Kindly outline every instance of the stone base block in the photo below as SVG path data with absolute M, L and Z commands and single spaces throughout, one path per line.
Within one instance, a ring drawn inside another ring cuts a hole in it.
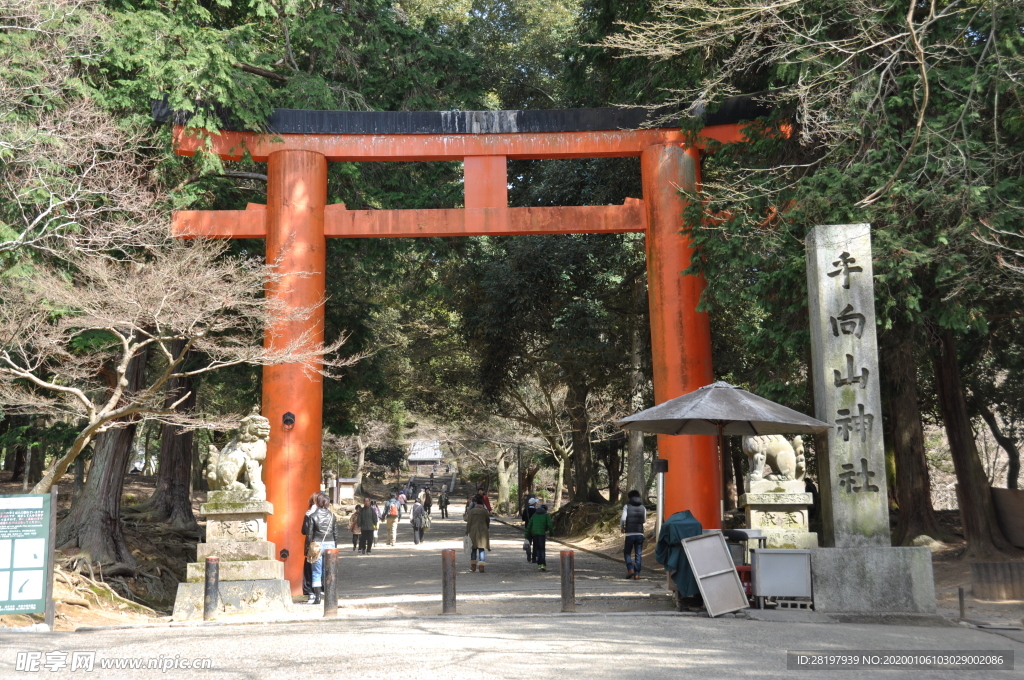
M 780 531 L 762 530 L 766 538 L 766 548 L 771 549 L 810 549 L 819 547 L 818 537 L 817 533 L 802 531 Z M 748 548 L 758 548 L 758 543 L 755 539 L 748 542 Z
M 207 515 L 206 537 L 208 542 L 223 541 L 267 541 L 267 528 L 266 515 L 262 513 L 232 513 L 226 514 Z
M 744 487 L 747 493 L 755 494 L 770 493 L 805 493 L 805 482 L 801 480 L 787 480 L 783 481 L 761 480 L 751 481 L 747 477 Z
M 266 501 L 265 494 L 262 495 L 251 489 L 244 488 L 242 489 L 233 489 L 229 490 L 221 489 L 209 491 L 207 495 L 207 502 L 212 504 L 229 503 L 239 503 L 262 502 Z
M 256 560 L 276 560 L 275 544 L 268 541 L 221 541 L 197 544 L 197 558 L 199 562 L 204 562 L 207 557 L 216 556 L 221 559 L 222 565 L 226 562 Z
M 864 547 L 854 548 L 819 548 L 811 551 L 812 586 L 815 610 L 824 613 L 894 613 L 935 614 L 936 605 L 931 551 L 925 547 Z
M 760 493 L 748 492 L 741 495 L 738 501 L 738 507 L 743 507 L 757 505 L 782 506 L 796 505 L 801 506 L 807 506 L 813 503 L 812 493 L 799 492 L 762 492 Z
M 776 532 L 808 532 L 809 518 L 807 506 L 801 505 L 747 505 L 745 509 L 746 525 L 750 528 Z
M 273 505 L 265 500 L 235 501 L 208 501 L 200 505 L 200 514 L 209 517 L 217 517 L 225 515 L 254 514 L 265 516 L 273 514 Z
M 224 613 L 258 612 L 265 611 L 291 611 L 293 607 L 289 581 L 273 579 L 268 580 L 233 581 L 219 583 L 219 602 L 218 611 Z M 173 613 L 173 620 L 180 621 L 202 618 L 204 599 L 204 583 L 179 583 Z
M 276 560 L 249 560 L 250 561 L 221 562 L 219 568 L 219 579 L 221 582 L 284 579 L 283 562 Z M 205 579 L 205 563 L 188 563 L 186 578 L 189 583 L 202 583 Z

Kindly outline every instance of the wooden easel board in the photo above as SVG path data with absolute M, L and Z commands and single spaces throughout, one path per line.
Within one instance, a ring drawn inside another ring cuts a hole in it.
M 711 617 L 747 608 L 749 604 L 745 593 L 723 535 L 719 531 L 683 539 L 682 545 L 688 561 L 693 571 L 706 608 Z

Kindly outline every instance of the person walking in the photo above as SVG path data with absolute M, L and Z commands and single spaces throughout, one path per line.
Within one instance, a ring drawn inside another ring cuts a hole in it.
M 416 499 L 419 503 L 424 504 L 425 499 L 426 489 L 422 487 L 416 495 Z
M 521 518 L 523 522 L 524 534 L 525 539 L 523 548 L 526 553 L 526 558 L 527 562 L 534 562 L 533 553 L 533 544 L 530 536 L 527 532 L 530 520 L 536 514 L 538 499 L 530 497 L 521 514 Z
M 369 555 L 372 549 L 374 532 L 377 527 L 378 518 L 374 509 L 371 505 L 371 498 L 365 497 L 363 506 L 359 508 L 359 525 L 360 531 L 359 550 L 360 554 Z
M 387 532 L 387 545 L 394 545 L 397 541 L 397 532 L 402 513 L 401 504 L 393 491 L 389 500 L 385 503 L 384 510 L 384 514 Z
M 419 498 L 415 498 L 411 514 L 411 523 L 413 531 L 413 536 L 414 544 L 422 543 L 424 531 L 424 518 L 426 514 L 424 507 Z
M 640 491 L 632 490 L 628 494 L 628 501 L 625 505 L 621 517 L 620 526 L 624 536 L 624 556 L 627 569 L 626 579 L 639 580 L 642 563 L 642 556 L 644 540 L 644 527 L 646 519 L 646 509 L 642 502 Z
M 377 521 L 373 533 L 373 543 L 377 545 L 379 538 L 379 525 L 383 516 L 383 512 L 375 500 L 371 500 L 371 507 L 373 508 Z
M 310 546 L 307 553 L 306 560 L 312 563 L 312 588 L 314 595 L 314 600 L 311 604 L 320 604 L 323 590 L 322 585 L 322 580 L 324 557 L 324 551 L 337 546 L 337 523 L 334 515 L 329 508 L 331 500 L 325 493 L 317 493 L 314 506 L 307 511 L 302 533 L 307 536 Z
M 474 572 L 479 570 L 480 574 L 485 572 L 486 551 L 490 550 L 489 537 L 489 528 L 490 514 L 485 505 L 482 497 L 478 494 L 473 500 L 473 506 L 466 513 L 466 535 L 470 537 L 471 547 L 471 555 L 470 570 Z
M 428 488 L 425 492 L 424 497 L 423 504 L 426 515 L 430 515 L 433 501 L 432 497 Z
M 487 511 L 490 512 L 492 511 L 492 507 L 488 496 L 484 488 L 481 487 L 477 489 L 477 495 L 480 499 L 479 503 L 486 507 Z
M 441 492 L 438 498 L 438 506 L 441 512 L 441 519 L 448 519 L 448 511 L 449 499 L 447 490 L 445 487 Z
M 407 500 L 408 496 L 404 487 L 399 493 L 397 498 L 401 506 L 403 511 L 408 512 L 407 504 Z
M 361 530 L 359 521 L 361 506 L 357 505 L 353 507 L 353 511 L 349 518 L 349 529 L 352 534 L 352 544 L 354 553 L 358 549 L 358 545 L 360 540 Z
M 303 582 L 302 587 L 303 591 L 303 595 L 308 596 L 308 603 L 312 604 L 315 598 L 312 586 L 312 566 L 308 560 L 303 560 Z M 305 537 L 303 551 L 303 555 L 307 555 L 310 541 L 309 537 L 306 533 L 306 516 L 304 513 L 303 520 L 302 532 Z M 320 493 L 315 491 L 310 497 L 308 501 L 307 514 L 314 509 L 317 497 Z
M 552 517 L 548 514 L 546 505 L 540 505 L 527 524 L 527 535 L 532 544 L 533 561 L 538 564 L 539 571 L 546 571 L 546 538 L 553 528 Z

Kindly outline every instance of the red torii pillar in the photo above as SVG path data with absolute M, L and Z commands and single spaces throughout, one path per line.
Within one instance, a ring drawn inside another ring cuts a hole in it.
M 658 145 L 646 148 L 641 155 L 642 186 L 648 214 L 646 246 L 654 392 L 656 405 L 713 383 L 710 325 L 707 313 L 696 311 L 705 285 L 702 278 L 679 274 L 690 266 L 693 250 L 690 237 L 682 232 L 682 213 L 687 204 L 679 190 L 695 191 L 699 182 L 699 150 L 689 147 Z M 688 508 L 706 529 L 719 528 L 722 510 L 722 466 L 714 436 L 658 435 L 658 456 L 669 461 L 665 482 L 665 517 Z
M 699 148 L 683 146 L 680 131 L 647 129 L 553 135 L 544 133 L 439 135 L 259 135 L 252 133 L 223 132 L 213 138 L 213 150 L 226 159 L 238 159 L 243 144 L 255 160 L 268 163 L 267 205 L 240 211 L 181 211 L 174 214 L 173 234 L 182 237 L 266 237 L 267 263 L 274 265 L 279 278 L 267 287 L 267 296 L 284 301 L 290 309 L 315 308 L 304 321 L 282 320 L 266 329 L 266 347 L 283 348 L 305 336 L 314 344 L 324 340 L 325 237 L 388 237 L 534 234 L 644 231 L 646 235 L 655 401 L 660 403 L 713 382 L 708 315 L 696 311 L 704 280 L 684 275 L 693 251 L 689 237 L 681 231 L 684 202 L 679 189 L 694 190 L 699 184 Z M 309 496 L 320 488 L 323 389 L 317 366 L 286 364 L 264 367 L 263 415 L 271 421 L 271 435 L 265 468 L 268 499 L 275 507 L 268 523 L 268 539 L 291 554 L 285 562 L 285 574 L 296 594 L 301 589 L 303 540 L 300 529 Z M 410 160 L 415 159 L 465 161 L 465 210 L 352 211 L 326 204 L 327 162 L 342 160 Z M 507 208 L 506 158 L 554 158 L 640 155 L 644 198 L 616 206 Z M 713 436 L 659 436 L 659 456 L 670 461 L 666 485 L 666 515 L 689 508 L 707 529 L 720 527 L 722 467 Z M 735 142 L 741 135 L 738 125 L 705 128 L 704 136 Z M 177 152 L 190 156 L 202 141 L 176 128 Z M 294 414 L 294 427 L 284 429 L 284 414 Z
M 304 150 L 281 150 L 270 153 L 267 164 L 266 259 L 280 278 L 268 283 L 266 295 L 284 302 L 290 310 L 315 309 L 303 319 L 280 319 L 265 331 L 265 347 L 283 349 L 307 335 L 312 344 L 322 344 L 324 337 L 324 311 L 326 248 L 324 228 L 327 191 L 327 160 L 322 154 Z M 323 386 L 320 365 L 281 364 L 264 367 L 262 386 L 262 414 L 272 423 L 264 474 L 268 499 L 273 504 L 274 513 L 268 520 L 268 539 L 280 549 L 285 547 L 294 558 L 285 560 L 285 578 L 291 582 L 294 595 L 301 592 L 304 539 L 300 532 L 309 497 L 320 490 L 321 477 Z M 287 430 L 283 424 L 285 413 L 293 413 L 294 425 Z

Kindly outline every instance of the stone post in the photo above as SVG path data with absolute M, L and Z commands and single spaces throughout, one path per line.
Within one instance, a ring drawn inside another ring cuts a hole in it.
M 821 446 L 824 437 L 818 438 L 818 467 L 825 545 L 837 547 L 890 546 L 874 302 L 870 224 L 816 226 L 806 237 L 812 365 L 816 417 L 832 425 L 827 435 L 827 446 Z

